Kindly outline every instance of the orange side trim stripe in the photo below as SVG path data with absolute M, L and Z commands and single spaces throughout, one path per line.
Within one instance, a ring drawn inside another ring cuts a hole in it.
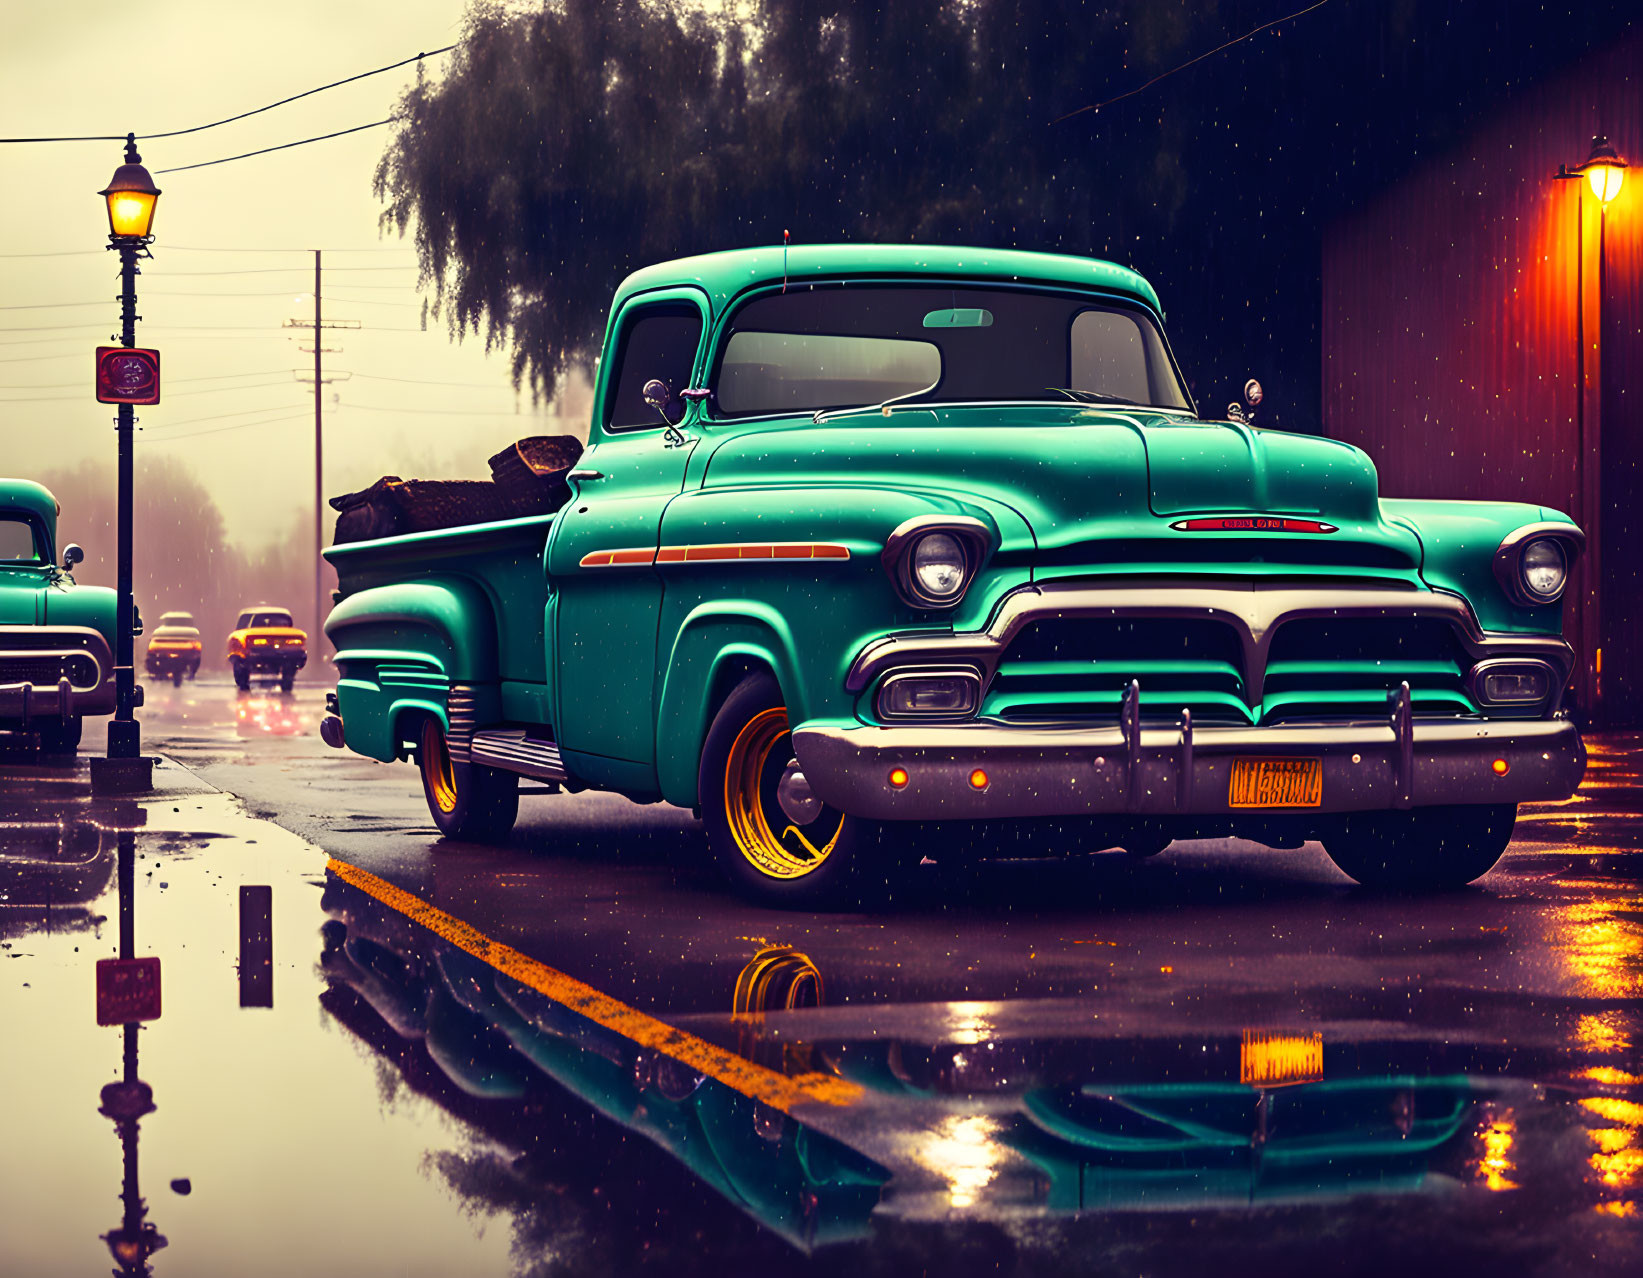
M 640 566 L 663 564 L 757 560 L 849 560 L 852 554 L 847 546 L 831 543 L 727 543 L 693 545 L 665 546 L 657 550 L 640 548 L 589 551 L 579 563 L 583 568 Z
M 566 974 L 484 935 L 472 926 L 359 867 L 333 858 L 327 863 L 330 872 L 500 972 L 640 1046 L 675 1059 L 749 1097 L 789 1114 L 804 1104 L 847 1105 L 859 1099 L 863 1090 L 860 1085 L 833 1075 L 815 1072 L 790 1076 L 776 1072 L 654 1018 Z

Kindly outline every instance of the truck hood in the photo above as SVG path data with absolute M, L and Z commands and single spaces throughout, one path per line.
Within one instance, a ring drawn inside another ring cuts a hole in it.
M 41 621 L 41 599 L 47 584 L 46 574 L 41 570 L 23 567 L 0 567 L 0 625 L 35 625 Z
M 99 631 L 113 644 L 115 613 L 115 592 L 105 587 L 76 585 L 70 578 L 40 568 L 18 567 L 0 567 L 0 625 L 42 625 L 88 627 Z
M 926 488 L 1010 506 L 1028 522 L 1039 553 L 1115 537 L 1194 536 L 1169 530 L 1168 523 L 1193 515 L 1286 515 L 1336 526 L 1344 537 L 1394 542 L 1408 567 L 1419 561 L 1413 534 L 1381 519 L 1375 469 L 1364 452 L 1338 441 L 1155 413 L 1050 405 L 999 405 L 899 410 L 887 418 L 875 413 L 851 414 L 825 423 L 751 433 L 728 440 L 713 456 L 705 479 L 708 487 L 816 482 Z

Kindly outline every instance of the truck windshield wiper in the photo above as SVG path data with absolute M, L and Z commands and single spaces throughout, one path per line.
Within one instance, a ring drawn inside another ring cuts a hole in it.
M 1076 402 L 1087 403 L 1113 403 L 1145 407 L 1150 406 L 1133 399 L 1104 392 L 1062 387 L 1046 387 L 1045 390 L 1061 393 Z
M 939 379 L 929 385 L 913 391 L 891 397 L 876 405 L 820 409 L 813 413 L 812 418 L 813 423 L 820 423 L 832 416 L 867 411 L 889 416 L 893 407 L 911 403 L 935 391 L 940 383 Z

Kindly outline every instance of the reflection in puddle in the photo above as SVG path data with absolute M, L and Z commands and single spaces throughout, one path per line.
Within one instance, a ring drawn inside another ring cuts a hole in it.
M 1482 1149 L 1476 1165 L 1478 1178 L 1489 1191 L 1513 1190 L 1520 1187 L 1510 1177 L 1516 1168 L 1511 1156 L 1517 1133 L 1517 1124 L 1511 1110 L 1497 1117 L 1486 1115 L 1479 1137 Z
M 292 693 L 241 693 L 235 703 L 236 731 L 241 738 L 263 736 L 296 736 L 304 733 L 304 719 L 299 710 L 296 696 Z
M 1333 1042 L 1319 1031 L 1251 1030 L 1233 1037 L 1037 1040 L 1002 1037 L 982 1004 L 950 1008 L 940 1041 L 834 1038 L 805 1030 L 825 989 L 823 974 L 803 952 L 762 943 L 728 990 L 721 1033 L 751 1060 L 791 1073 L 824 1069 L 860 1087 L 853 1101 L 775 1108 L 625 1037 L 619 1025 L 592 1019 L 473 956 L 487 944 L 463 924 L 424 906 L 413 919 L 333 871 L 327 880 L 323 967 L 334 983 L 326 1006 L 373 1043 L 417 1044 L 441 1082 L 429 1092 L 459 1113 L 479 1097 L 506 1107 L 489 1132 L 508 1149 L 529 1141 L 531 1107 L 555 1086 L 666 1152 L 696 1179 L 788 1243 L 804 1250 L 866 1237 L 889 1221 L 1024 1219 L 1079 1212 L 1242 1211 L 1261 1205 L 1345 1202 L 1367 1195 L 1446 1195 L 1470 1185 L 1482 1194 L 1520 1190 L 1557 1174 L 1525 1162 L 1521 1133 L 1524 1112 L 1551 1113 L 1538 1086 L 1507 1076 L 1511 1048 L 1453 1043 Z M 1597 1208 L 1633 1182 L 1637 1106 L 1605 1104 L 1587 1111 L 1628 1128 L 1606 1148 Z M 459 1193 L 482 1193 L 465 1163 L 444 1168 Z M 1571 1183 L 1580 1183 L 1588 1154 L 1580 1152 Z
M 920 1143 L 919 1153 L 926 1166 L 948 1182 L 948 1204 L 955 1209 L 974 1207 L 980 1194 L 997 1176 L 1001 1150 L 999 1121 L 987 1115 L 954 1115 L 945 1119 L 931 1135 Z

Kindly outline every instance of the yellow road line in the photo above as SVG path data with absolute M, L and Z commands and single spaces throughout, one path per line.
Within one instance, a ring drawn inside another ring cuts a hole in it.
M 488 937 L 470 925 L 361 868 L 332 857 L 328 871 L 506 975 L 634 1043 L 677 1060 L 751 1098 L 787 1113 L 805 1103 L 845 1105 L 857 1100 L 863 1089 L 857 1084 L 830 1074 L 812 1073 L 788 1076 L 764 1067 L 648 1015 L 564 973 Z

